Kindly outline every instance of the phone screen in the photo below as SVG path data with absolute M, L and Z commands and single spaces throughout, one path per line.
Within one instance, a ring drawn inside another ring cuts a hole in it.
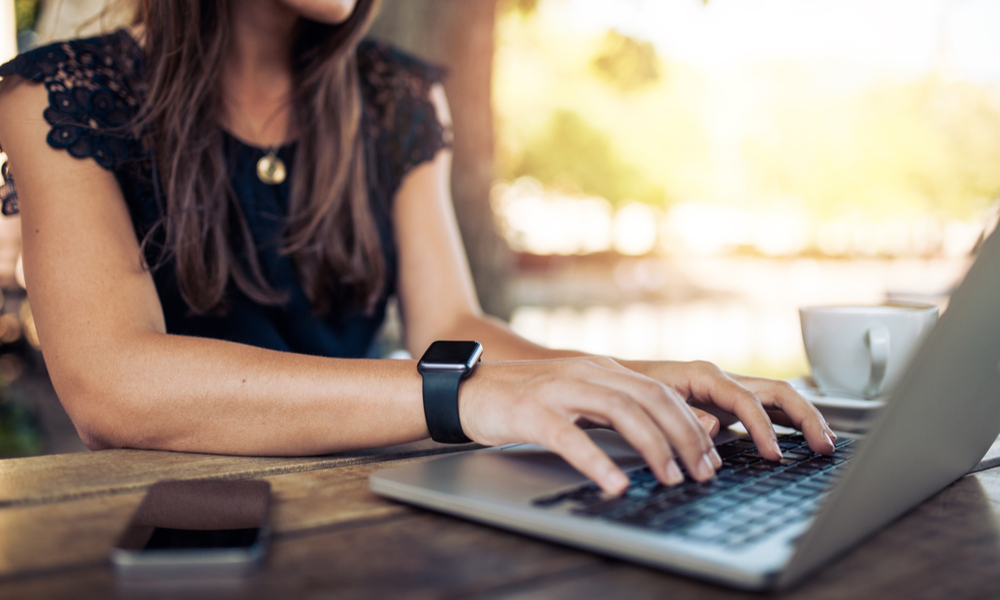
M 233 574 L 241 574 L 262 560 L 268 534 L 267 519 L 270 497 L 270 483 L 260 480 L 173 480 L 158 482 L 152 486 L 117 542 L 111 557 L 120 574 L 148 576 L 201 572 L 219 575 L 221 568 Z
M 143 551 L 181 549 L 205 549 L 248 548 L 257 542 L 261 528 L 220 529 L 214 530 L 198 530 L 155 527 L 149 539 L 142 549 Z

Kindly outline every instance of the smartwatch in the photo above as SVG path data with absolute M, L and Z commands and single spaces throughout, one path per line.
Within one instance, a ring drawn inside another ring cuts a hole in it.
M 418 362 L 417 368 L 423 379 L 423 404 L 426 423 L 432 439 L 441 443 L 467 443 L 473 441 L 464 434 L 461 426 L 458 409 L 458 389 L 461 381 L 470 375 L 479 361 L 484 347 L 477 341 L 435 341 L 429 347 Z

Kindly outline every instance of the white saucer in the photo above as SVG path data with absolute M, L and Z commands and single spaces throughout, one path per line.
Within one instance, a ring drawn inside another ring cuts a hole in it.
M 879 409 L 885 405 L 885 398 L 879 398 L 868 400 L 855 397 L 839 396 L 825 392 L 817 388 L 810 377 L 798 377 L 786 380 L 805 398 L 818 408 L 827 420 L 833 430 L 855 433 L 867 431 Z

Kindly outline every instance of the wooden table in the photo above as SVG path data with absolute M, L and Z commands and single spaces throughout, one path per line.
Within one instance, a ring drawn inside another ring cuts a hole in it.
M 428 442 L 373 451 L 309 458 L 246 458 L 129 450 L 117 450 L 0 461 L 0 598 L 180 597 L 191 598 L 413 597 L 480 598 L 714 598 L 759 597 L 391 502 L 370 494 L 366 478 L 375 470 L 462 449 Z M 783 597 L 815 600 L 823 598 L 931 598 L 1000 597 L 1000 469 L 988 469 L 961 479 Z M 164 478 L 266 478 L 273 487 L 272 524 L 275 532 L 266 566 L 252 577 L 228 586 L 139 586 L 117 583 L 105 557 L 149 485 Z

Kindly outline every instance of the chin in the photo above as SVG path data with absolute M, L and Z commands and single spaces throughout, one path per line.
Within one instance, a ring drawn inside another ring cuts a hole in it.
M 348 19 L 355 7 L 357 0 L 280 0 L 286 5 L 308 19 L 322 23 L 333 24 L 340 23 Z

